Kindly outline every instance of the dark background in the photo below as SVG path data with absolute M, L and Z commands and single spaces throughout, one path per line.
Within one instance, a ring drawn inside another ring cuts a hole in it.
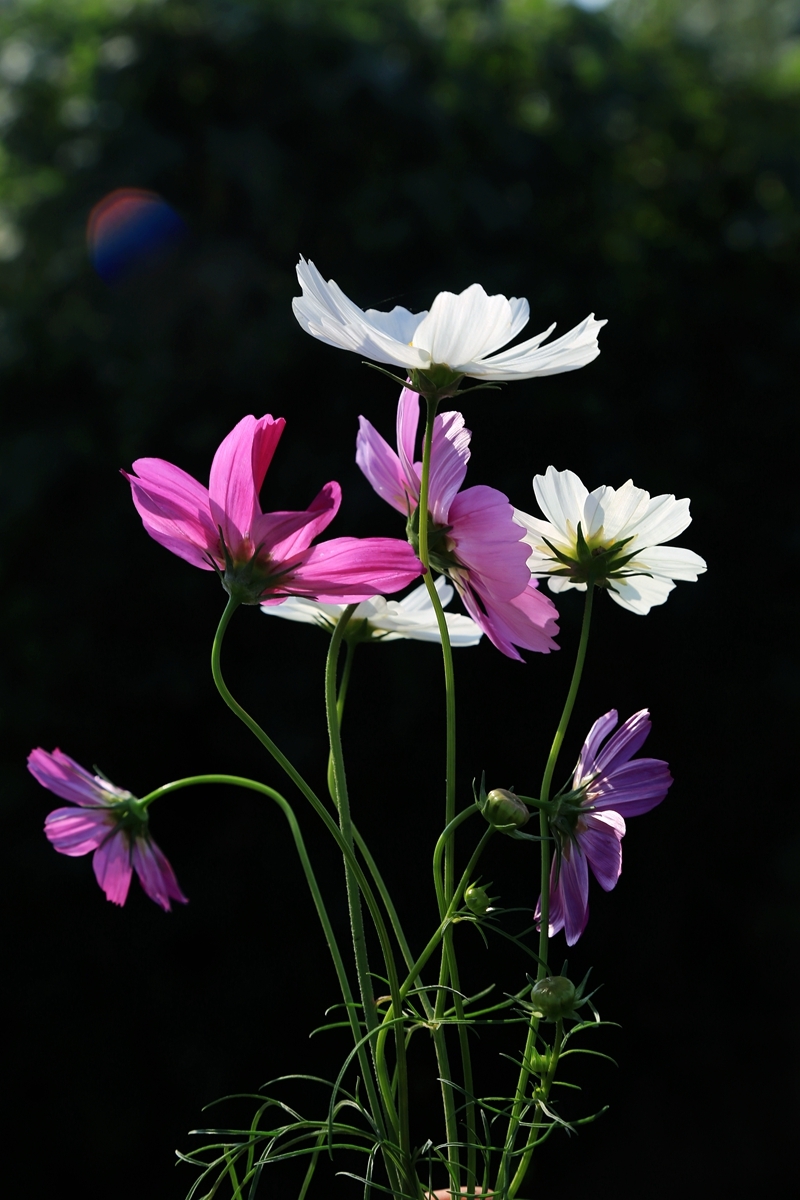
M 214 447 L 244 413 L 285 415 L 288 427 L 262 494 L 265 509 L 305 507 L 329 477 L 341 481 L 345 499 L 330 535 L 403 534 L 354 466 L 358 414 L 392 436 L 396 396 L 389 381 L 302 333 L 290 312 L 299 252 L 364 307 L 426 309 L 436 292 L 469 286 L 530 298 L 532 334 L 557 318 L 562 333 L 592 310 L 607 319 L 600 358 L 583 370 L 462 399 L 474 446 L 468 481 L 501 487 L 520 508 L 534 508 L 530 480 L 551 462 L 585 479 L 692 497 L 693 526 L 677 540 L 706 557 L 710 571 L 642 620 L 600 598 L 587 672 L 562 763 L 564 775 L 593 719 L 610 708 L 653 711 L 649 754 L 669 759 L 676 781 L 665 805 L 629 827 L 622 881 L 609 897 L 593 887 L 590 927 L 569 958 L 574 977 L 592 967 L 602 1016 L 622 1023 L 603 1045 L 620 1063 L 582 1066 L 575 1115 L 611 1104 L 601 1121 L 545 1146 L 529 1188 L 655 1196 L 763 1191 L 788 1169 L 797 1065 L 791 1026 L 798 922 L 798 839 L 793 797 L 796 678 L 787 647 L 796 577 L 795 442 L 800 77 L 794 4 L 771 24 L 764 7 L 639 3 L 599 12 L 531 2 L 104 3 L 5 5 L 0 12 L 0 369 L 2 373 L 3 775 L 9 1151 L 26 1196 L 77 1194 L 87 1200 L 185 1196 L 194 1175 L 171 1164 L 193 1126 L 251 1115 L 202 1116 L 202 1105 L 293 1070 L 334 1074 L 345 1049 L 335 1033 L 305 1038 L 338 994 L 281 815 L 255 796 L 205 788 L 157 804 L 152 826 L 192 903 L 166 916 L 133 885 L 124 910 L 106 903 L 86 861 L 54 855 L 40 829 L 52 801 L 24 771 L 31 746 L 58 747 L 138 794 L 203 769 L 284 781 L 215 694 L 207 658 L 224 597 L 213 577 L 191 569 L 146 537 L 118 471 L 142 455 L 164 456 L 205 481 Z M 361 650 L 345 723 L 354 808 L 420 945 L 434 917 L 428 855 L 440 823 L 442 707 L 436 649 L 400 643 Z M 488 645 L 457 653 L 461 803 L 474 776 L 534 793 L 571 671 L 581 600 L 562 598 L 562 653 L 513 664 Z M 224 653 L 231 687 L 311 781 L 324 788 L 323 634 L 240 611 Z M 118 186 L 150 187 L 168 200 L 189 229 L 184 243 L 111 287 L 93 273 L 84 245 L 87 213 Z M 529 847 L 496 838 L 482 873 L 508 905 L 534 905 L 537 867 Z M 526 961 L 482 946 L 474 942 L 472 987 L 519 988 Z M 322 882 L 338 889 L 341 865 L 299 799 L 297 806 Z M 442 1135 L 427 1117 L 434 1061 L 420 1048 L 414 1082 L 419 1138 Z M 490 1088 L 504 1070 L 487 1035 L 478 1053 Z M 356 1184 L 320 1180 L 320 1192 L 349 1197 Z M 293 1173 L 274 1174 L 271 1187 L 292 1196 Z

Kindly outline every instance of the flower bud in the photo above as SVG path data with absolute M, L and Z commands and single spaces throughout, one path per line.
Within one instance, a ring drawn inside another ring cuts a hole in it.
M 561 976 L 545 978 L 537 982 L 532 989 L 530 998 L 533 1014 L 543 1018 L 548 1021 L 554 1021 L 572 1013 L 577 996 L 575 987 L 567 977 Z
M 487 889 L 476 884 L 472 884 L 466 888 L 464 895 L 464 900 L 467 907 L 477 916 L 483 916 L 492 911 L 492 902 L 498 897 L 489 897 Z
M 526 824 L 530 818 L 530 812 L 525 803 L 510 790 L 499 788 L 491 791 L 486 798 L 483 808 L 483 814 L 489 823 L 499 828 L 520 828 Z

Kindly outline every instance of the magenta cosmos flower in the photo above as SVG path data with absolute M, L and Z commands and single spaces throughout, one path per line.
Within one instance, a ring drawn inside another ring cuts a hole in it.
M 252 416 L 243 417 L 214 454 L 208 489 L 174 464 L 155 458 L 138 459 L 133 466 L 134 474 L 123 473 L 131 484 L 134 503 L 149 534 L 162 545 L 195 566 L 217 572 L 228 592 L 243 603 L 279 603 L 291 594 L 330 603 L 366 600 L 377 592 L 393 593 L 421 574 L 423 568 L 408 545 L 396 538 L 337 538 L 312 547 L 311 542 L 333 520 L 342 499 L 338 483 L 327 483 L 306 511 L 262 513 L 258 495 L 286 422 L 266 415 L 257 420 Z
M 429 549 L 431 566 L 451 579 L 470 615 L 498 649 L 510 657 L 522 661 L 515 647 L 542 652 L 556 649 L 557 613 L 551 601 L 540 593 L 527 565 L 528 550 L 507 497 L 493 488 L 478 485 L 459 492 L 466 474 L 471 436 L 459 412 L 447 412 L 436 416 L 433 432 L 429 486 Z M 397 454 L 362 416 L 357 442 L 357 463 L 378 494 L 408 518 L 409 539 L 416 540 L 422 464 L 414 461 L 421 402 L 415 391 L 402 390 L 397 413 Z
M 588 918 L 589 867 L 606 892 L 614 888 L 621 873 L 621 840 L 626 831 L 625 817 L 637 816 L 652 809 L 664 799 L 672 782 L 668 764 L 662 760 L 643 758 L 630 761 L 648 737 L 651 725 L 648 709 L 643 709 L 628 719 L 612 737 L 607 737 L 618 723 L 617 710 L 611 710 L 594 723 L 583 746 L 569 794 L 562 797 L 562 807 L 552 826 L 561 851 L 555 856 L 551 873 L 549 927 L 550 937 L 563 928 L 568 945 L 573 945 L 585 929 Z M 539 919 L 541 900 L 534 915 Z
M 93 866 L 95 875 L 108 900 L 120 906 L 125 903 L 134 869 L 146 894 L 166 911 L 171 909 L 170 901 L 188 902 L 179 887 L 171 866 L 148 833 L 148 814 L 132 794 L 114 786 L 100 776 L 92 775 L 59 749 L 49 753 L 38 747 L 28 757 L 28 768 L 40 784 L 76 807 L 56 809 L 47 816 L 45 823 L 46 836 L 57 851 L 69 856 L 80 856 L 94 851 Z

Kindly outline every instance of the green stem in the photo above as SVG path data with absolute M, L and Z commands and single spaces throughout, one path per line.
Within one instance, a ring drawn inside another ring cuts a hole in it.
M 571 682 L 561 717 L 549 753 L 541 785 L 540 800 L 548 805 L 553 777 L 574 706 L 584 667 L 590 629 L 594 587 L 591 579 L 587 587 L 580 638 Z M 530 1067 L 538 1034 L 539 1019 L 532 1015 L 508 1130 L 498 1184 L 500 1190 L 510 1166 L 510 1155 L 517 1137 L 521 1115 L 525 1106 L 525 1096 L 531 1072 Z M 551 859 L 548 812 L 544 805 L 540 810 L 541 854 L 541 881 L 539 963 L 537 981 L 545 978 L 548 972 L 549 911 Z M 509 1186 L 507 1194 L 508 1200 L 512 1200 L 521 1184 L 530 1163 L 536 1140 L 535 1121 L 534 1117 L 521 1164 Z
M 341 737 L 340 708 L 337 693 L 337 672 L 339 652 L 346 627 L 356 605 L 351 605 L 346 608 L 333 633 L 326 662 L 325 691 L 331 757 L 333 765 L 334 800 L 337 807 L 342 837 L 350 852 L 345 859 L 345 873 L 351 931 L 358 982 L 367 1033 L 377 1033 L 381 1025 L 375 1003 L 361 904 L 359 881 L 351 865 L 355 860 L 353 832 Z M 376 1074 L 386 1110 L 399 1144 L 406 1167 L 404 1174 L 414 1188 L 416 1183 L 411 1166 L 411 1154 L 405 1038 L 402 1024 L 396 1026 L 396 1045 L 399 1113 L 396 1109 L 391 1077 L 388 1071 L 381 1039 L 371 1037 L 369 1042 Z M 392 947 L 380 917 L 380 925 L 384 928 L 381 941 L 394 1012 L 400 1017 L 399 984 Z
M 388 939 L 377 902 L 353 854 L 352 847 L 347 844 L 338 826 L 314 791 L 266 733 L 233 697 L 226 685 L 221 670 L 221 649 L 226 629 L 239 602 L 231 598 L 225 608 L 214 639 L 211 658 L 212 673 L 217 688 L 226 704 L 269 752 L 313 807 L 356 874 L 358 882 L 367 902 L 379 933 Z M 386 1140 L 386 1130 L 381 1103 L 376 1090 L 368 1053 L 363 1045 L 356 1006 L 348 984 L 343 996 L 355 1044 L 359 1046 L 358 1059 L 374 1123 L 381 1138 Z M 390 1177 L 394 1170 L 390 1168 Z
M 446 746 L 445 825 L 449 827 L 455 816 L 456 758 L 456 727 L 455 688 L 452 653 L 446 619 L 431 575 L 428 538 L 429 486 L 432 441 L 437 401 L 426 396 L 426 417 L 419 505 L 419 557 L 426 569 L 425 582 L 437 619 L 442 645 L 446 698 Z M 454 1101 L 450 1087 L 443 1083 L 446 1131 L 451 1167 L 451 1179 L 456 1180 L 460 1177 L 459 1157 L 457 1147 L 458 1133 Z M 441 922 L 453 898 L 455 870 L 454 842 L 451 837 L 446 844 L 441 894 L 437 883 Z M 457 972 L 454 947 L 446 925 L 444 933 L 439 992 L 436 1003 L 437 1011 L 452 969 Z M 467 1077 L 471 1078 L 468 1043 L 460 1039 L 465 1085 Z M 437 1056 L 441 1079 L 448 1080 L 442 1055 L 445 1041 L 437 1038 Z M 474 1128 L 474 1107 L 469 1091 L 467 1103 L 467 1125 Z

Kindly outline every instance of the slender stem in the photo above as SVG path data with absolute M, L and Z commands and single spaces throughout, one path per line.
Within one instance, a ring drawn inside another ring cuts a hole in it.
M 555 769 L 573 710 L 584 667 L 590 629 L 594 586 L 591 580 L 587 587 L 580 638 L 572 678 L 562 714 L 547 759 L 540 792 L 540 800 L 548 804 Z M 546 807 L 540 807 L 541 851 L 541 882 L 539 960 L 537 980 L 544 979 L 548 972 L 549 909 L 551 860 L 548 815 Z M 531 1072 L 530 1068 L 538 1034 L 539 1019 L 532 1015 L 501 1165 L 499 1187 L 504 1182 L 525 1102 L 525 1096 Z M 512 1200 L 522 1181 L 530 1163 L 536 1140 L 535 1119 L 528 1134 L 527 1144 L 523 1155 L 524 1171 L 520 1165 L 508 1189 L 508 1200 Z
M 508 1190 L 508 1197 L 514 1197 L 523 1182 L 529 1168 L 535 1147 L 539 1141 L 536 1135 L 536 1113 L 547 1100 L 554 1080 L 563 1042 L 563 1021 L 560 1017 L 556 1023 L 556 1031 L 547 1071 L 538 1090 L 539 1094 L 533 1117 L 526 1147 Z
M 345 873 L 351 931 L 358 982 L 367 1032 L 377 1033 L 381 1025 L 375 1003 L 360 897 L 359 881 L 351 866 L 354 856 L 354 839 L 341 738 L 340 707 L 337 692 L 337 672 L 339 653 L 345 630 L 355 605 L 346 608 L 333 633 L 326 662 L 325 691 L 331 757 L 333 764 L 334 799 L 338 810 L 341 834 L 351 854 L 345 859 Z M 411 1154 L 405 1038 L 402 1023 L 396 1025 L 396 1045 L 399 1113 L 395 1108 L 393 1090 L 383 1051 L 383 1041 L 376 1037 L 370 1040 L 373 1063 L 387 1114 L 397 1137 L 406 1165 L 404 1172 L 410 1183 L 414 1179 L 411 1163 Z M 381 939 L 393 1010 L 400 1018 L 399 983 L 391 945 L 386 934 Z
M 233 697 L 224 681 L 220 661 L 222 644 L 225 632 L 238 602 L 231 598 L 225 608 L 214 639 L 211 660 L 212 672 L 218 691 L 230 709 L 246 726 L 269 752 L 313 807 L 357 875 L 359 886 L 364 894 L 379 933 L 388 939 L 378 905 L 350 847 L 344 839 L 338 826 L 314 791 L 267 734 Z M 386 1129 L 381 1105 L 370 1066 L 369 1055 L 361 1041 L 362 1037 L 355 1003 L 348 982 L 346 994 L 343 988 L 343 996 L 355 1044 L 359 1046 L 358 1059 L 374 1122 L 380 1136 L 386 1141 Z
M 446 698 L 446 746 L 445 825 L 449 826 L 455 817 L 456 779 L 456 727 L 455 686 L 451 645 L 445 616 L 431 575 L 428 539 L 429 485 L 432 441 L 437 403 L 435 399 L 426 396 L 426 420 L 419 505 L 419 557 L 426 569 L 425 582 L 437 619 L 442 645 Z M 451 1163 L 451 1179 L 460 1177 L 459 1157 L 457 1147 L 458 1134 L 452 1090 L 442 1083 L 445 1111 L 446 1133 Z M 443 880 L 441 893 L 437 882 L 441 921 L 453 898 L 455 870 L 455 849 L 452 837 L 445 845 Z M 447 925 L 444 929 L 439 995 L 435 1004 L 438 1012 L 450 975 L 450 967 L 457 973 L 451 928 Z M 460 1041 L 464 1079 L 471 1078 L 468 1042 L 463 1037 Z M 474 1127 L 474 1107 L 470 1089 L 467 1098 L 467 1129 Z M 449 1074 L 445 1075 L 441 1049 L 445 1044 L 443 1038 L 436 1046 L 441 1079 L 449 1079 Z M 468 1186 L 473 1186 L 471 1177 Z

